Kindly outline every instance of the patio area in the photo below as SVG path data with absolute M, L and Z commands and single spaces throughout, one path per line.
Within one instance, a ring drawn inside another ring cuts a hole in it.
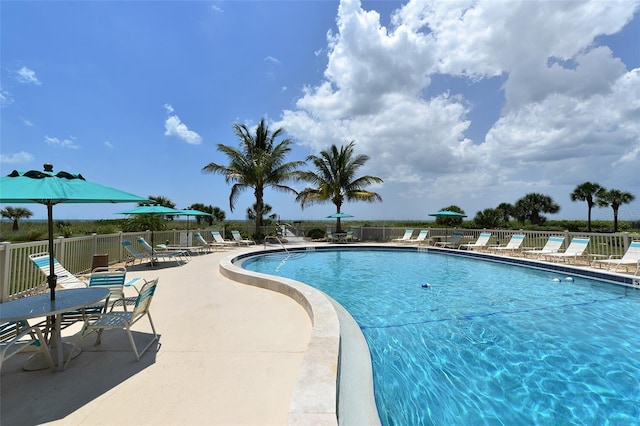
M 161 339 L 158 351 L 148 350 L 137 363 L 125 333 L 113 332 L 104 335 L 102 346 L 93 346 L 95 338 L 90 336 L 82 342 L 83 352 L 62 373 L 52 373 L 48 370 L 25 372 L 21 367 L 28 355 L 20 354 L 9 359 L 2 365 L 0 423 L 5 426 L 47 424 L 82 425 L 286 425 L 292 394 L 311 333 L 311 322 L 303 307 L 283 294 L 233 282 L 219 273 L 219 261 L 230 254 L 263 249 L 253 246 L 193 256 L 190 262 L 182 266 L 175 266 L 175 262 L 165 262 L 152 269 L 145 265 L 128 268 L 127 277 L 160 278 L 150 313 Z M 80 329 L 79 325 L 63 330 L 66 342 Z M 133 328 L 145 333 L 151 329 L 144 318 Z M 136 296 L 135 288 L 127 288 L 127 296 Z M 146 339 L 148 335 L 141 334 L 135 338 Z

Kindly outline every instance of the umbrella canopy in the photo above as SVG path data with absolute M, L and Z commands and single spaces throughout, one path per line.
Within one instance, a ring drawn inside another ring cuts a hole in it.
M 445 210 L 444 210 L 433 213 L 430 213 L 429 216 L 439 217 L 450 218 L 458 218 L 467 217 L 466 215 L 458 212 Z
M 351 215 L 346 213 L 342 213 L 338 212 L 331 215 L 327 216 L 327 218 L 335 218 L 336 220 L 336 231 L 337 233 L 342 232 L 341 225 L 341 219 L 343 218 L 347 218 L 354 217 Z
M 134 208 L 119 212 L 118 214 L 131 214 L 133 215 L 138 214 L 145 214 L 168 215 L 181 215 L 180 210 L 175 209 L 159 205 L 143 205 Z
M 353 217 L 352 215 L 345 213 L 335 213 L 326 217 L 329 218 L 348 218 Z
M 22 172 L 15 170 L 7 176 L 0 178 L 0 203 L 36 203 L 46 205 L 48 214 L 48 230 L 50 261 L 50 272 L 48 280 L 52 300 L 55 300 L 55 289 L 57 282 L 54 263 L 53 224 L 53 206 L 62 203 L 108 203 L 149 202 L 146 198 L 99 184 L 86 181 L 82 175 L 62 171 L 55 173 L 51 164 L 44 164 L 44 171 L 31 170 L 26 172 Z
M 187 216 L 187 236 L 189 232 L 189 217 L 192 216 L 199 216 L 197 217 L 206 216 L 212 216 L 210 215 L 212 214 L 193 209 L 182 209 L 184 210 L 179 210 L 179 214 L 185 216 Z M 191 245 L 191 241 L 186 245 Z
M 159 205 L 143 205 L 120 212 L 118 214 L 139 215 L 169 216 L 176 216 L 181 214 L 179 210 Z M 154 234 L 153 223 L 151 228 L 151 246 L 154 247 Z

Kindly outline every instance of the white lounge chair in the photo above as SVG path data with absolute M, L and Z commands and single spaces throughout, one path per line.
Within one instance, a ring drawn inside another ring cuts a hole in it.
M 476 249 L 480 250 L 481 249 L 486 248 L 487 245 L 492 235 L 491 233 L 481 233 L 476 241 L 472 243 L 461 244 L 459 247 L 461 249 L 475 250 Z
M 544 257 L 551 261 L 557 261 L 566 260 L 568 264 L 572 258 L 574 263 L 576 263 L 578 258 L 582 257 L 587 247 L 590 240 L 589 238 L 573 238 L 571 242 L 565 251 L 561 253 L 556 253 L 546 254 Z
M 237 246 L 239 245 L 236 241 L 226 240 L 223 238 L 219 231 L 211 231 L 211 234 L 214 239 L 216 243 L 222 244 L 225 246 Z
M 508 243 L 504 246 L 493 246 L 488 248 L 488 251 L 492 251 L 496 254 L 500 252 L 509 252 L 513 253 L 517 252 L 520 248 L 524 240 L 525 235 L 512 235 L 512 236 Z
M 621 267 L 625 267 L 626 271 L 629 267 L 633 268 L 635 265 L 635 270 L 634 275 L 637 275 L 640 270 L 640 241 L 632 241 L 622 257 L 618 258 L 614 255 L 610 255 L 608 259 L 598 260 L 594 260 L 592 266 L 598 264 L 602 266 L 607 265 L 609 271 L 615 265 L 614 271 L 617 271 Z
M 55 257 L 54 260 L 54 272 L 57 278 L 57 285 L 64 289 L 85 288 L 89 285 L 87 282 L 81 280 L 61 265 Z M 30 259 L 47 278 L 50 272 L 50 259 L 48 251 L 29 255 Z
M 242 245 L 246 244 L 248 246 L 252 244 L 255 245 L 255 241 L 249 239 L 245 239 L 241 236 L 240 232 L 236 230 L 232 230 L 231 232 L 234 239 L 234 241 L 238 243 L 238 245 Z
M 411 239 L 411 237 L 413 233 L 413 229 L 407 229 L 402 237 L 398 238 L 392 239 L 392 242 L 405 242 Z
M 534 256 L 538 259 L 547 254 L 558 253 L 564 242 L 564 237 L 553 236 L 555 237 L 549 237 L 547 241 L 542 249 L 530 249 L 522 251 L 523 256 L 526 257 L 529 255 Z
M 430 241 L 431 240 L 427 238 L 428 236 L 429 231 L 427 230 L 421 230 L 418 235 L 414 238 L 411 238 L 407 240 L 398 241 L 404 243 L 409 243 L 413 244 L 418 243 L 416 244 L 426 243 Z
M 138 260 L 141 265 L 143 260 L 148 260 L 152 263 L 152 260 L 150 256 L 143 253 L 139 251 L 134 247 L 130 241 L 125 240 L 121 242 L 123 248 L 127 251 L 127 256 L 125 262 L 126 266 L 130 261 L 132 265 L 135 265 L 135 261 Z
M 194 236 L 200 245 L 208 250 L 214 249 L 214 250 L 218 247 L 224 247 L 225 245 L 220 243 L 214 242 L 210 242 L 206 241 L 202 235 L 198 232 L 197 231 L 194 235 Z
M 168 260 L 174 260 L 179 265 L 186 262 L 189 258 L 188 252 L 185 250 L 178 250 L 174 251 L 153 249 L 151 245 L 142 237 L 136 239 L 141 245 L 147 254 L 151 257 L 152 261 L 157 261 L 157 259 Z
M 441 247 L 450 247 L 457 248 L 460 246 L 460 242 L 464 234 L 461 232 L 454 232 L 449 240 L 436 242 L 435 245 Z
M 93 332 L 97 332 L 96 346 L 101 344 L 102 331 L 107 330 L 112 330 L 117 329 L 126 331 L 133 350 L 138 361 L 148 348 L 159 339 L 156 331 L 149 311 L 150 305 L 158 283 L 158 278 L 153 280 L 145 283 L 140 290 L 133 311 L 128 312 L 124 311 L 114 311 L 105 313 L 101 315 L 96 319 L 91 321 L 87 321 L 76 339 L 71 353 L 73 353 L 82 340 L 87 336 Z M 143 349 L 139 350 L 134 340 L 131 329 L 133 325 L 145 316 L 148 318 L 152 332 L 152 338 Z M 65 369 L 72 357 L 69 357 L 64 365 Z

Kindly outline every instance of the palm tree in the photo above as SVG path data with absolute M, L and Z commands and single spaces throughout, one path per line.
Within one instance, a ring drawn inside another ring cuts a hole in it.
M 518 218 L 522 220 L 523 224 L 526 219 L 530 220 L 532 224 L 537 225 L 544 223 L 546 219 L 541 213 L 556 213 L 560 211 L 560 207 L 550 196 L 538 193 L 531 193 L 526 195 L 515 203 L 514 210 Z
M 500 213 L 501 217 L 501 220 L 506 223 L 508 223 L 510 219 L 510 217 L 514 216 L 514 207 L 513 205 L 509 203 L 504 202 L 499 204 L 496 208 Z
M 624 192 L 620 190 L 614 189 L 602 191 L 598 195 L 597 201 L 598 206 L 604 207 L 611 206 L 613 210 L 614 218 L 614 232 L 618 232 L 618 212 L 620 205 L 624 204 L 628 204 L 635 200 L 635 196 L 628 192 Z
M 209 225 L 211 226 L 213 223 L 214 218 L 216 222 L 222 222 L 226 219 L 226 214 L 221 208 L 213 206 L 212 213 L 213 217 L 210 220 Z
M 169 199 L 169 198 L 162 196 L 148 196 L 149 200 L 153 201 L 154 204 L 165 207 L 171 208 L 175 208 L 176 204 Z M 148 203 L 139 203 L 139 205 L 146 205 L 150 203 Z
M 606 190 L 599 183 L 585 182 L 576 187 L 570 195 L 571 201 L 575 202 L 578 201 L 586 201 L 588 206 L 588 227 L 587 231 L 591 233 L 591 212 L 594 205 L 597 197 L 599 193 L 600 193 Z
M 477 212 L 473 220 L 476 226 L 484 228 L 496 228 L 504 217 L 503 211 L 499 209 L 488 208 L 484 210 Z
M 195 216 L 198 225 L 200 225 L 203 220 L 207 222 L 209 226 L 213 225 L 214 221 L 224 221 L 226 214 L 219 207 L 215 207 L 211 205 L 207 205 L 200 203 L 194 203 L 187 208 L 211 214 L 208 216 Z
M 33 213 L 31 211 L 25 208 L 17 207 L 7 207 L 4 209 L 0 210 L 0 215 L 13 221 L 13 228 L 12 226 L 13 231 L 19 231 L 19 225 L 18 223 L 19 219 L 32 217 Z
M 311 162 L 316 170 L 300 172 L 298 176 L 298 180 L 309 182 L 313 187 L 306 188 L 299 193 L 295 201 L 300 201 L 302 209 L 308 204 L 332 202 L 336 207 L 336 213 L 341 213 L 341 207 L 345 201 L 363 201 L 368 202 L 383 201 L 378 193 L 365 190 L 365 187 L 374 183 L 384 183 L 381 178 L 369 175 L 356 177 L 357 172 L 370 158 L 366 155 L 360 155 L 354 156 L 354 140 L 347 145 L 339 148 L 334 144 L 327 150 L 321 151 L 320 156 L 310 155 L 306 160 Z M 341 232 L 341 220 L 338 216 L 336 226 L 336 232 Z
M 263 208 L 263 223 L 264 221 L 264 217 L 266 217 L 273 220 L 277 218 L 277 214 L 273 213 L 274 214 L 271 214 L 272 208 L 272 206 L 266 203 L 264 203 Z M 250 220 L 255 220 L 256 218 L 256 203 L 254 203 L 251 207 L 247 208 L 247 219 Z
M 250 130 L 245 124 L 233 123 L 233 129 L 240 142 L 240 147 L 236 148 L 222 144 L 217 145 L 218 150 L 227 156 L 230 164 L 224 165 L 211 162 L 201 170 L 205 173 L 215 173 L 224 175 L 226 183 L 233 183 L 229 199 L 231 212 L 233 211 L 238 198 L 243 191 L 249 188 L 253 188 L 256 204 L 256 223 L 254 239 L 259 240 L 262 236 L 264 197 L 264 190 L 269 187 L 278 191 L 298 194 L 294 189 L 282 183 L 296 177 L 297 169 L 305 163 L 301 161 L 284 162 L 291 150 L 290 146 L 293 142 L 289 139 L 284 139 L 276 144 L 276 139 L 283 135 L 284 130 L 280 128 L 271 133 L 263 117 L 255 130 L 255 135 L 251 134 Z

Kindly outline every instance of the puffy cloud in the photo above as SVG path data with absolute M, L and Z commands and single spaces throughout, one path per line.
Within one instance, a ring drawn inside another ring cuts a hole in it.
M 502 201 L 513 201 L 530 191 L 556 190 L 560 185 L 574 186 L 586 180 L 607 182 L 620 176 L 610 172 L 610 165 L 637 162 L 640 149 L 640 69 L 629 70 L 608 46 L 596 44 L 597 36 L 617 33 L 631 20 L 640 1 L 529 2 L 463 1 L 454 2 L 411 0 L 392 15 L 390 28 L 382 26 L 378 12 L 363 10 L 359 0 L 341 0 L 336 22 L 337 30 L 328 32 L 327 66 L 322 81 L 305 89 L 294 110 L 286 110 L 278 124 L 301 144 L 316 150 L 356 140 L 356 151 L 371 155 L 367 173 L 377 174 L 394 186 L 394 195 L 403 194 L 413 202 L 435 198 L 485 199 L 482 208 L 493 207 Z M 470 93 L 481 82 L 499 75 L 505 82 L 500 89 L 472 102 L 463 95 L 435 82 L 435 75 L 462 79 Z M 489 131 L 473 140 L 468 136 L 475 114 L 485 107 L 499 112 L 494 123 L 486 126 Z M 485 196 L 492 191 L 497 203 Z M 622 182 L 639 186 L 627 177 Z
M 37 77 L 35 71 L 30 69 L 25 66 L 21 67 L 17 72 L 17 80 L 21 83 L 37 85 L 41 85 L 41 83 Z
M 177 115 L 170 115 L 165 122 L 165 136 L 174 136 L 183 141 L 189 144 L 197 145 L 202 143 L 202 137 L 197 133 L 191 130 L 183 123 Z M 165 104 L 165 108 L 169 114 L 173 114 L 174 110 L 172 106 L 168 104 Z

